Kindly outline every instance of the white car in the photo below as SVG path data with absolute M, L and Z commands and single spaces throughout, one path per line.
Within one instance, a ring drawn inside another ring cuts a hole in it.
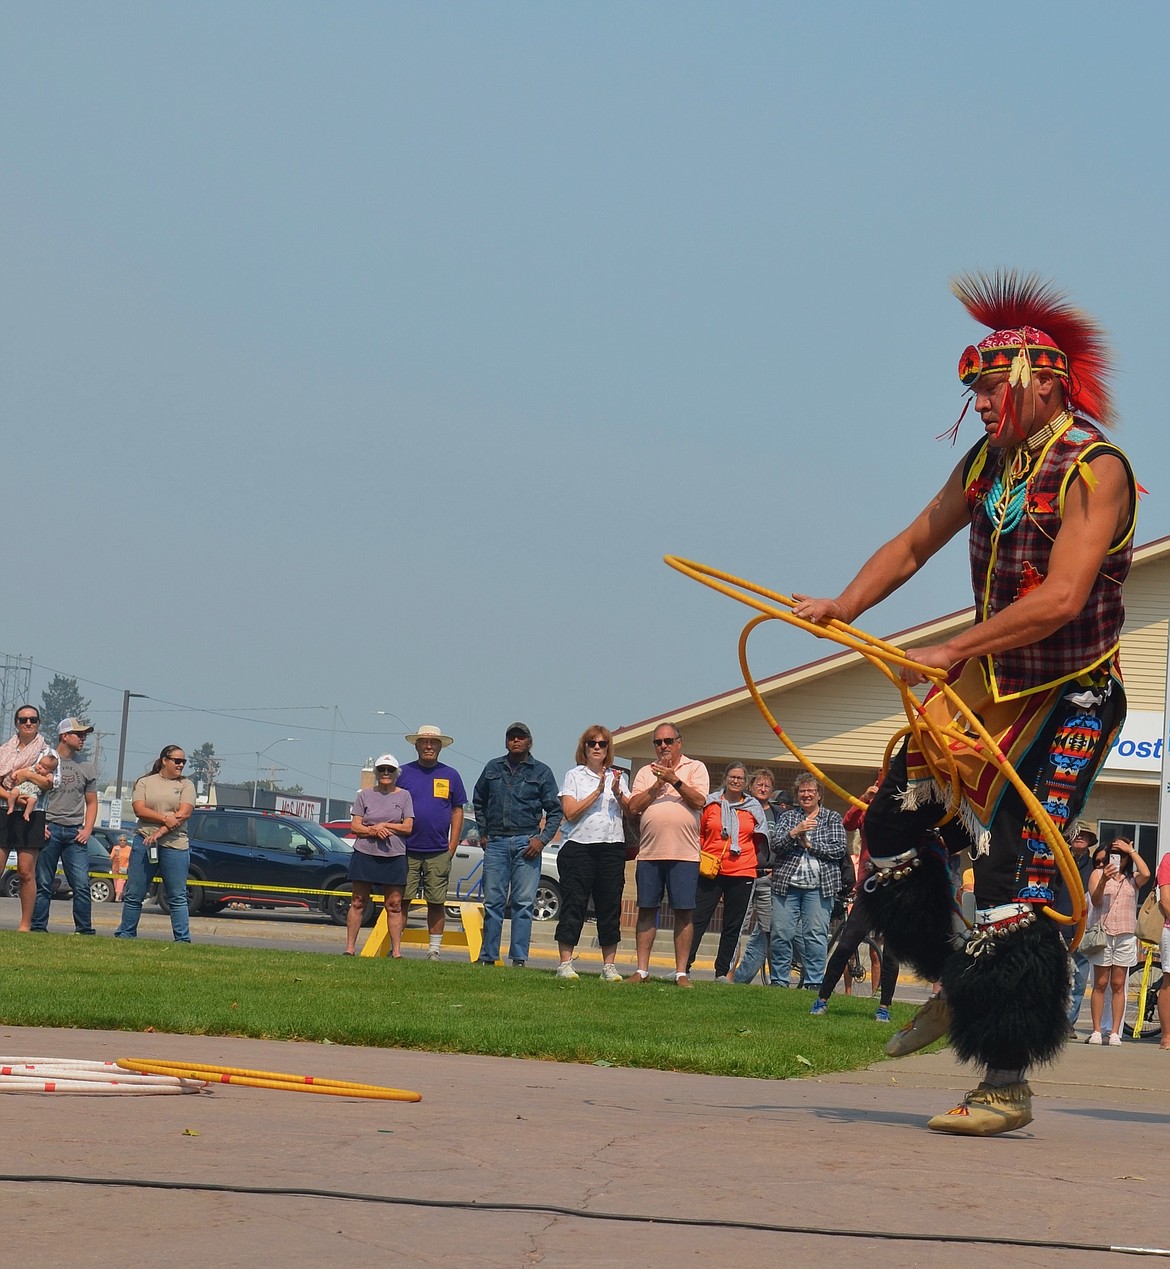
M 480 844 L 480 834 L 474 820 L 467 816 L 464 822 L 463 834 L 453 857 L 448 896 L 449 901 L 483 901 L 483 850 Z M 561 847 L 558 843 L 544 847 L 541 859 L 541 875 L 534 902 L 533 917 L 539 921 L 556 920 L 559 916 L 562 902 L 557 859 Z

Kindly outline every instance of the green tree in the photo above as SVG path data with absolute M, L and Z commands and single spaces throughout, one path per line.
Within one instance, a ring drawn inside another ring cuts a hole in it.
M 56 674 L 42 693 L 41 715 L 42 719 L 41 731 L 48 740 L 55 742 L 58 723 L 68 717 L 75 717 L 89 722 L 90 701 L 82 696 L 76 678 Z
M 216 757 L 213 742 L 207 741 L 189 755 L 188 770 L 189 777 L 206 792 L 215 781 L 221 767 L 221 760 Z

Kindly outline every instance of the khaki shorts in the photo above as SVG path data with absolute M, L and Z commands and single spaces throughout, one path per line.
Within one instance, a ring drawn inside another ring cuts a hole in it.
M 452 860 L 448 850 L 430 853 L 407 853 L 407 877 L 404 899 L 410 903 L 420 892 L 428 904 L 446 904 Z

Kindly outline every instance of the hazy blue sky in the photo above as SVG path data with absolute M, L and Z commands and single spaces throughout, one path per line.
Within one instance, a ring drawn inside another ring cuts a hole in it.
M 835 593 L 872 546 L 903 525 L 941 484 L 958 453 L 933 439 L 959 414 L 958 353 L 981 333 L 946 289 L 955 271 L 1011 265 L 1049 275 L 1110 329 L 1117 351 L 1120 435 L 1146 488 L 1137 540 L 1170 534 L 1165 373 L 1169 268 L 1166 66 L 1170 13 L 1164 4 L 1025 3 L 1003 11 L 968 4 L 420 3 L 9 1 L 0 20 L 4 262 L 0 279 L 7 565 L 0 651 L 34 657 L 34 700 L 53 669 L 79 677 L 100 729 L 116 734 L 122 688 L 135 690 L 126 770 L 137 774 L 163 743 L 215 742 L 227 778 L 250 779 L 266 745 L 285 778 L 324 793 L 335 704 L 334 793 L 356 787 L 358 764 L 386 749 L 411 758 L 402 732 L 433 721 L 457 737 L 456 763 L 470 781 L 516 717 L 532 724 L 537 753 L 561 773 L 585 724 L 624 724 L 736 685 L 735 637 L 748 613 L 663 567 L 665 551 L 689 555 L 787 590 Z M 887 633 L 969 603 L 960 548 L 954 548 L 862 624 Z M 756 645 L 761 675 L 820 656 L 824 646 L 784 629 Z

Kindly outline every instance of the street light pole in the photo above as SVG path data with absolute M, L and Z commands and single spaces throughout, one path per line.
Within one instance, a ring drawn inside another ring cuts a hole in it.
M 334 763 L 334 754 L 336 727 L 338 711 L 338 706 L 334 705 L 333 709 L 327 777 L 327 792 L 322 822 L 331 819 L 330 805 L 332 794 L 332 771 Z
M 297 742 L 298 738 L 290 737 L 286 737 L 274 741 L 264 749 L 256 753 L 257 762 L 256 769 L 256 776 L 253 786 L 252 803 L 251 803 L 253 810 L 257 805 L 257 791 L 260 775 L 262 757 L 269 752 L 270 749 L 281 743 Z
M 116 782 L 116 799 L 120 802 L 122 795 L 124 766 L 130 698 L 146 698 L 146 694 L 124 690 L 123 697 L 120 737 L 118 755 Z

